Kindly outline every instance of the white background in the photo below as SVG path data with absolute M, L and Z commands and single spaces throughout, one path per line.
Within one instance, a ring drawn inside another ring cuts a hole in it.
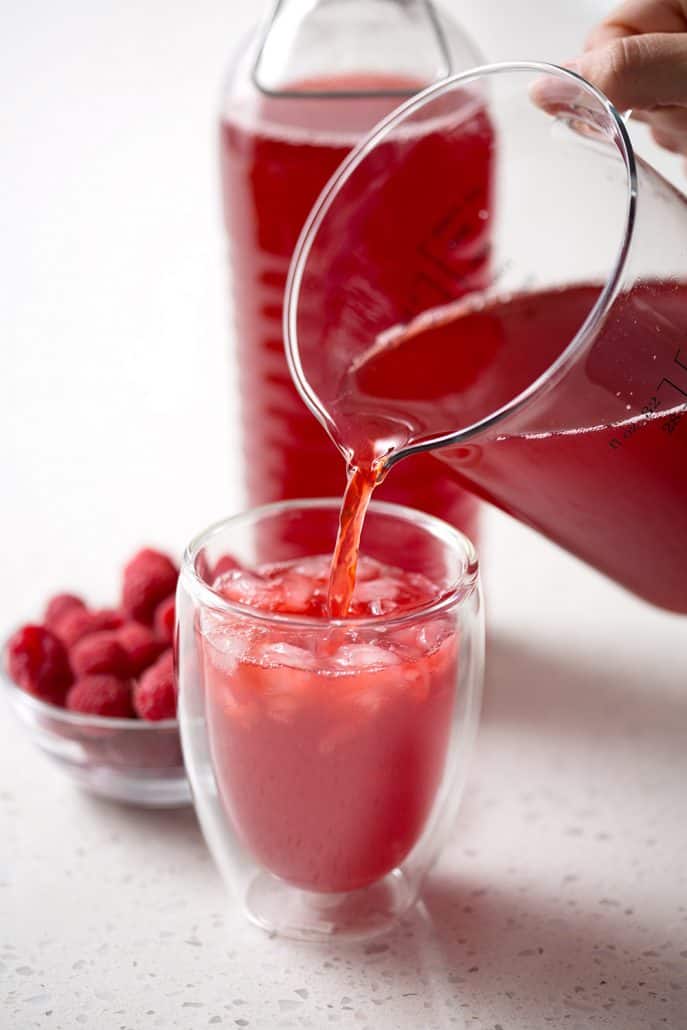
M 427 904 L 382 950 L 305 948 L 266 939 L 243 925 L 223 893 L 190 812 L 149 814 L 107 805 L 81 796 L 51 770 L 0 709 L 0 1027 L 110 1028 L 231 1026 L 469 1027 L 509 1030 L 603 1027 L 625 1030 L 687 1027 L 686 759 L 687 709 L 687 634 L 684 620 L 651 610 L 502 515 L 489 514 L 484 549 L 490 623 L 490 663 L 484 726 L 456 840 L 428 888 Z M 103 603 L 115 597 L 121 561 L 141 543 L 159 544 L 179 553 L 192 532 L 241 505 L 217 175 L 214 120 L 226 59 L 259 10 L 243 0 L 127 3 L 29 0 L 0 9 L 0 505 L 3 532 L 0 631 L 33 616 L 45 595 L 61 587 L 77 587 Z M 606 3 L 464 2 L 450 3 L 490 60 L 571 58 Z M 645 152 L 679 182 L 677 163 L 639 140 Z

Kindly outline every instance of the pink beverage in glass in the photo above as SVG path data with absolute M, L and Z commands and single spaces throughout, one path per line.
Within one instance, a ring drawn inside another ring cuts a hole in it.
M 415 92 L 423 82 L 398 76 L 356 75 L 296 84 L 299 90 L 377 90 L 381 95 L 316 98 L 257 95 L 248 107 L 238 101 L 227 109 L 221 129 L 221 162 L 225 213 L 233 270 L 243 447 L 250 505 L 290 498 L 339 495 L 342 487 L 343 464 L 324 431 L 303 404 L 290 377 L 283 349 L 282 308 L 289 263 L 298 237 L 317 196 L 353 145 L 401 100 L 397 91 Z M 486 287 L 490 236 L 488 220 L 484 219 L 491 187 L 493 132 L 484 108 L 475 117 L 474 132 L 456 144 L 444 127 L 428 133 L 422 154 L 443 177 L 433 192 L 423 189 L 421 161 L 414 191 L 415 217 L 406 219 L 403 237 L 390 249 L 383 239 L 367 241 L 369 251 L 377 257 L 377 285 L 400 322 L 428 305 L 420 277 L 412 292 L 394 275 L 400 252 L 416 253 L 428 243 L 416 235 L 427 230 L 433 193 L 452 190 L 461 225 L 437 226 L 438 234 L 449 232 L 471 241 L 469 257 L 453 270 L 451 296 Z M 476 503 L 443 467 L 423 454 L 402 463 L 375 496 L 426 510 L 475 535 Z M 431 240 L 419 264 L 432 266 Z M 312 541 L 313 551 L 326 550 L 330 541 Z
M 362 557 L 349 615 L 352 620 L 383 615 L 383 621 L 414 613 L 414 617 L 375 629 L 353 621 L 332 626 L 324 637 L 317 620 L 327 618 L 328 555 L 221 574 L 213 587 L 229 600 L 263 612 L 304 616 L 304 625 L 296 630 L 251 616 L 203 613 L 200 644 L 204 671 L 206 717 L 214 775 L 225 812 L 251 856 L 267 870 L 291 884 L 311 891 L 338 892 L 364 887 L 380 879 L 405 859 L 425 829 L 445 769 L 457 678 L 458 644 L 454 625 L 445 615 L 422 615 L 422 607 L 437 601 L 440 590 L 428 579 Z

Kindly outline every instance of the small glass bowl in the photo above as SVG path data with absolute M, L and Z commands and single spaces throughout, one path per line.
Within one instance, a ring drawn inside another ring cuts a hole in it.
M 175 807 L 191 803 L 191 794 L 184 767 L 177 720 L 150 722 L 121 718 L 109 718 L 72 712 L 39 700 L 11 682 L 3 672 L 0 677 L 4 694 L 15 716 L 24 726 L 36 745 L 80 787 L 94 794 L 120 802 L 147 807 Z

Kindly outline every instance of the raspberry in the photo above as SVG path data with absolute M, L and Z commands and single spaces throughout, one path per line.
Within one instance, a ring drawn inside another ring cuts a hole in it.
M 132 702 L 131 682 L 111 675 L 85 675 L 72 686 L 67 695 L 66 706 L 69 710 L 82 713 L 110 717 L 135 718 Z
M 230 554 L 226 554 L 218 559 L 213 569 L 211 578 L 207 582 L 213 583 L 223 574 L 227 572 L 242 568 L 241 564 Z
M 159 604 L 155 611 L 154 620 L 154 625 L 155 631 L 159 639 L 167 645 L 173 644 L 175 623 L 175 596 L 172 595 Z
M 72 608 L 64 615 L 60 619 L 55 628 L 55 632 L 67 648 L 71 649 L 77 642 L 89 635 L 98 632 L 117 629 L 124 621 L 121 614 L 111 609 L 103 609 L 95 611 L 79 608 Z
M 146 671 L 134 689 L 134 708 L 140 718 L 150 721 L 159 721 L 165 719 L 173 719 L 176 715 L 176 694 L 172 651 L 170 647 L 151 668 Z
M 78 641 L 70 651 L 70 658 L 72 667 L 77 677 L 84 677 L 97 674 L 109 674 L 115 676 L 127 676 L 129 672 L 129 659 L 126 651 L 113 631 L 104 631 L 91 634 Z
M 174 657 L 173 648 L 171 646 L 162 652 L 155 665 L 162 668 L 172 676 L 174 673 Z
M 134 621 L 129 621 L 116 631 L 115 635 L 117 640 L 127 654 L 129 674 L 136 677 L 147 668 L 157 659 L 164 648 L 166 643 L 159 641 L 150 628 Z
M 65 593 L 54 596 L 48 603 L 45 610 L 43 622 L 48 629 L 55 631 L 58 624 L 64 615 L 69 611 L 77 609 L 80 610 L 85 609 L 85 604 L 83 600 L 75 595 Z
M 7 668 L 10 678 L 23 689 L 39 698 L 57 705 L 63 705 L 67 690 L 73 681 L 73 677 L 67 653 L 61 641 L 48 629 L 42 626 L 28 625 L 18 630 L 11 638 L 7 646 Z
M 151 549 L 142 549 L 124 567 L 122 597 L 122 607 L 132 619 L 151 625 L 157 605 L 175 591 L 178 574 L 178 570 L 167 556 Z

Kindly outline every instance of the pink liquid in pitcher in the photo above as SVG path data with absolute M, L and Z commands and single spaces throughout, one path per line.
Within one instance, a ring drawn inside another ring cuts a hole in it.
M 433 806 L 445 767 L 457 676 L 457 637 L 451 620 L 439 615 L 420 617 L 399 627 L 321 630 L 326 615 L 330 557 L 323 556 L 245 570 L 235 569 L 216 580 L 215 589 L 229 600 L 270 612 L 312 618 L 312 631 L 224 614 L 203 626 L 202 639 L 207 719 L 214 772 L 221 800 L 246 849 L 263 867 L 292 884 L 314 891 L 345 891 L 370 885 L 400 864 L 420 838 Z M 438 588 L 429 580 L 362 557 L 350 615 L 361 617 L 402 615 L 437 599 Z
M 342 487 L 342 463 L 323 429 L 303 404 L 290 378 L 283 349 L 282 308 L 290 260 L 301 230 L 319 194 L 352 146 L 379 120 L 401 102 L 399 96 L 261 98 L 248 112 L 238 104 L 227 112 L 220 132 L 225 215 L 231 244 L 243 445 L 250 505 L 291 498 L 339 495 Z M 386 302 L 407 317 L 409 301 L 405 285 L 394 286 L 394 265 L 400 249 L 414 250 L 416 226 L 427 226 L 433 195 L 453 191 L 457 206 L 462 203 L 463 231 L 481 241 L 464 291 L 486 286 L 489 226 L 480 215 L 488 206 L 492 160 L 493 132 L 483 109 L 470 142 L 463 147 L 439 128 L 429 133 L 425 144 L 434 149 L 433 167 L 439 170 L 435 191 L 425 191 L 420 168 L 414 193 L 417 218 L 407 223 L 407 239 L 398 241 L 393 253 L 371 239 L 370 250 L 381 257 L 379 280 L 385 284 Z M 476 503 L 440 465 L 423 455 L 407 460 L 379 490 L 379 498 L 414 506 L 446 519 L 471 535 L 475 532 Z M 400 76 L 358 75 L 302 84 L 299 89 L 418 90 L 424 84 Z M 328 540 L 312 541 L 313 550 L 327 550 L 332 542 Z
M 683 331 L 687 321 L 687 286 L 646 282 L 618 298 L 595 342 L 550 393 L 545 390 L 519 415 L 514 414 L 465 444 L 434 452 L 467 487 L 543 533 L 651 603 L 678 612 L 687 613 L 687 347 Z M 374 348 L 349 376 L 332 409 L 340 437 L 359 470 L 351 477 L 338 548 L 344 558 L 336 563 L 332 575 L 334 604 L 343 611 L 355 561 L 355 544 L 349 546 L 360 483 L 373 479 L 369 456 L 375 454 L 374 433 L 381 417 L 386 427 L 398 424 L 400 441 L 410 425 L 418 434 L 444 432 L 469 424 L 497 410 L 542 375 L 574 337 L 599 294 L 599 287 L 582 285 L 486 301 L 472 299 L 434 319 L 402 330 L 397 339 Z M 342 562 L 348 562 L 349 576 L 343 575 Z M 398 469 L 393 466 L 388 475 L 392 481 Z

